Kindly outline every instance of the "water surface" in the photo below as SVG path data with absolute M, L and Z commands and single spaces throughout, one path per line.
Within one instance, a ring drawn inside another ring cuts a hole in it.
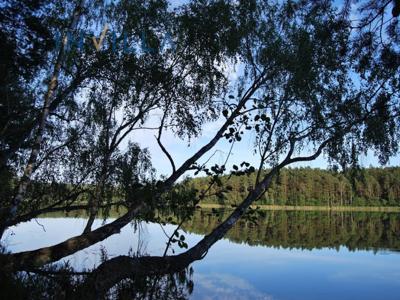
M 377 213 L 290 211 L 266 211 L 258 216 L 256 223 L 242 220 L 227 234 L 226 238 L 214 245 L 204 259 L 193 264 L 193 275 L 194 287 L 189 299 L 400 299 L 400 213 Z M 109 258 L 123 254 L 134 253 L 162 255 L 167 239 L 165 233 L 171 234 L 177 226 L 169 224 L 162 227 L 158 224 L 138 221 L 123 228 L 121 234 L 112 236 L 104 241 L 64 259 L 77 269 L 92 268 L 99 264 L 102 255 L 106 254 Z M 60 242 L 67 238 L 81 233 L 86 223 L 86 217 L 81 214 L 67 216 L 48 215 L 12 228 L 5 233 L 7 249 L 13 252 L 30 250 Z M 183 226 L 189 247 L 196 244 L 200 239 L 226 217 L 229 211 L 198 210 L 192 219 Z M 113 214 L 106 220 L 96 219 L 95 227 L 112 220 L 117 216 Z M 174 245 L 174 250 L 178 253 L 183 250 Z

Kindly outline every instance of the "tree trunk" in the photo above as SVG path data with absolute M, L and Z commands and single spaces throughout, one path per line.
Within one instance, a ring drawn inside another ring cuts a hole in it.
M 50 263 L 55 262 L 67 256 L 75 253 L 80 250 L 84 249 L 99 242 L 116 233 L 119 233 L 121 229 L 125 226 L 142 210 L 145 205 L 141 203 L 134 207 L 130 208 L 127 213 L 110 223 L 88 233 L 73 237 L 53 246 L 46 247 L 35 250 L 16 253 L 12 254 L 0 255 L 0 269 L 7 271 L 24 270 L 28 270 L 34 268 L 38 268 Z
M 95 196 L 89 202 L 89 217 L 83 233 L 87 233 L 91 231 L 92 230 L 92 226 L 97 215 L 101 204 L 103 199 L 103 193 L 106 177 L 106 173 L 103 173 L 97 185 L 96 184 Z
M 246 211 L 248 207 L 264 193 L 268 188 L 272 179 L 278 170 L 277 168 L 271 171 L 256 187 L 231 214 L 228 218 L 207 235 L 193 247 L 183 253 L 173 256 L 147 256 L 139 257 L 119 256 L 102 263 L 87 279 L 84 285 L 79 292 L 87 299 L 97 299 L 107 292 L 110 288 L 123 279 L 135 276 L 156 276 L 169 274 L 181 271 L 195 261 L 203 258 L 211 247 L 226 234 Z
M 65 35 L 55 62 L 52 74 L 48 85 L 46 94 L 44 96 L 43 107 L 34 141 L 28 161 L 19 184 L 17 193 L 12 202 L 11 206 L 6 214 L 6 220 L 0 227 L 0 240 L 6 228 L 7 227 L 3 225 L 16 217 L 20 205 L 26 193 L 27 188 L 31 181 L 31 177 L 36 164 L 43 139 L 43 135 L 45 131 L 46 123 L 52 99 L 58 84 L 58 79 L 64 57 L 64 52 L 67 42 L 67 37 Z M 81 15 L 83 0 L 80 0 L 74 10 L 68 30 L 73 31 L 77 25 Z

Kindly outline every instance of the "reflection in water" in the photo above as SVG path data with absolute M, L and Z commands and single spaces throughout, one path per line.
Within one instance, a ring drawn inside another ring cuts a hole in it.
M 244 217 L 235 224 L 225 237 L 234 243 L 245 243 L 252 246 L 268 246 L 288 248 L 317 249 L 325 247 L 334 248 L 345 246 L 350 250 L 378 250 L 389 249 L 395 251 L 400 251 L 400 213 L 392 212 L 355 212 L 333 211 L 296 211 L 272 210 L 262 211 L 252 213 L 253 220 Z M 191 219 L 184 224 L 183 228 L 189 232 L 204 235 L 210 232 L 230 214 L 231 210 L 227 209 L 197 209 Z M 68 218 L 87 218 L 86 211 L 77 211 L 67 214 Z M 114 219 L 126 211 L 122 209 L 108 211 L 108 217 Z M 46 218 L 65 218 L 66 214 L 60 213 L 51 213 L 42 216 Z M 175 220 L 169 215 L 161 214 L 163 220 Z
M 70 299 L 68 300 L 109 298 L 110 299 L 163 299 L 167 300 L 188 299 L 193 291 L 192 268 L 182 270 L 181 272 L 160 277 L 141 277 L 127 278 L 122 280 L 116 284 L 104 295 L 100 296 L 92 293 L 94 291 L 87 287 L 87 275 L 66 275 L 73 271 L 66 266 L 59 268 L 50 268 L 37 273 L 33 272 L 21 272 L 17 274 L 0 274 L 0 299 Z
M 112 289 L 108 293 L 108 297 L 116 299 L 163 299 L 167 300 L 188 299 L 193 291 L 193 282 L 191 278 L 194 270 L 190 267 L 187 271 L 186 269 L 178 273 L 160 277 L 153 278 L 145 277 L 139 277 L 126 279 L 120 282 Z
M 395 252 L 400 250 L 400 213 L 319 212 L 301 211 L 265 211 L 252 220 L 242 220 L 229 231 L 225 239 L 218 242 L 204 259 L 193 264 L 194 274 L 190 268 L 178 274 L 156 278 L 132 278 L 121 281 L 110 291 L 108 297 L 116 299 L 320 299 L 396 299 L 400 286 L 400 255 Z M 154 223 L 138 222 L 124 228 L 121 233 L 65 259 L 75 271 L 86 271 L 100 264 L 105 257 L 111 258 L 120 255 L 135 254 L 162 255 L 166 241 L 165 232 L 171 234 L 176 226 L 170 224 L 162 227 Z M 15 252 L 44 246 L 80 233 L 85 225 L 84 215 L 78 213 L 66 218 L 61 215 L 48 215 L 37 220 L 46 231 L 34 221 L 22 224 L 6 233 L 9 251 Z M 37 298 L 31 295 L 30 299 L 42 299 L 45 292 L 52 291 L 51 298 L 69 299 L 78 298 L 85 294 L 83 282 L 86 275 L 70 277 L 56 277 L 50 274 L 20 278 L 7 285 L 14 299 L 18 299 L 13 292 L 16 283 L 21 284 L 29 295 L 36 291 Z M 226 217 L 228 211 L 197 210 L 192 219 L 183 226 L 189 247 L 195 245 L 207 233 Z M 7 282 L 1 280 L 1 293 L 5 295 Z M 97 219 L 94 227 L 99 227 L 104 220 Z M 183 251 L 175 245 L 176 253 Z M 111 212 L 111 217 L 116 217 L 117 212 Z
M 258 245 L 288 248 L 313 249 L 325 247 L 332 248 L 338 248 L 344 246 L 351 250 L 367 250 L 371 249 L 378 250 L 383 249 L 400 250 L 400 213 L 358 212 L 307 211 L 261 211 L 255 221 L 239 220 L 226 236 L 229 240 L 238 243 L 244 242 L 250 245 Z M 197 210 L 191 221 L 185 224 L 184 229 L 199 234 L 207 234 L 229 215 L 229 211 L 220 210 L 217 214 L 206 210 Z

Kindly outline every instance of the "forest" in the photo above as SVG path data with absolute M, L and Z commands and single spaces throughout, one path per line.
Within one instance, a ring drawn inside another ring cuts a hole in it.
M 333 206 L 400 206 L 400 167 L 376 168 L 362 168 L 343 173 L 332 170 L 317 169 L 307 168 L 283 168 L 272 182 L 268 191 L 255 202 L 261 205 L 310 205 Z M 239 176 L 225 176 L 221 177 L 222 188 L 215 185 L 208 191 L 207 195 L 200 203 L 233 205 L 238 204 L 245 194 L 251 190 L 256 176 L 252 173 Z M 196 190 L 202 190 L 209 185 L 210 177 L 191 178 L 185 183 Z

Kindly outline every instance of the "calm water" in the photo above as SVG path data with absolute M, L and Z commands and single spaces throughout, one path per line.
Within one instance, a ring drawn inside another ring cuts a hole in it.
M 190 299 L 400 299 L 400 213 L 350 213 L 266 211 L 257 221 L 257 225 L 247 221 L 242 221 L 231 230 L 226 237 L 215 245 L 204 259 L 193 264 L 193 274 L 194 288 Z M 106 250 L 108 257 L 135 252 L 162 255 L 167 238 L 159 224 L 140 222 L 125 227 L 121 233 L 65 259 L 78 269 L 93 267 L 99 263 L 102 250 Z M 5 235 L 8 250 L 14 252 L 33 249 L 60 242 L 67 238 L 81 233 L 85 225 L 85 218 L 79 215 L 72 217 L 48 216 L 11 228 Z M 183 226 L 189 247 L 197 242 L 221 220 L 227 215 L 227 211 L 216 214 L 206 210 L 198 210 L 191 221 Z M 175 229 L 175 225 L 167 224 L 163 229 L 170 234 Z M 100 226 L 104 220 L 98 219 L 94 226 Z M 113 220 L 114 214 L 106 222 Z

